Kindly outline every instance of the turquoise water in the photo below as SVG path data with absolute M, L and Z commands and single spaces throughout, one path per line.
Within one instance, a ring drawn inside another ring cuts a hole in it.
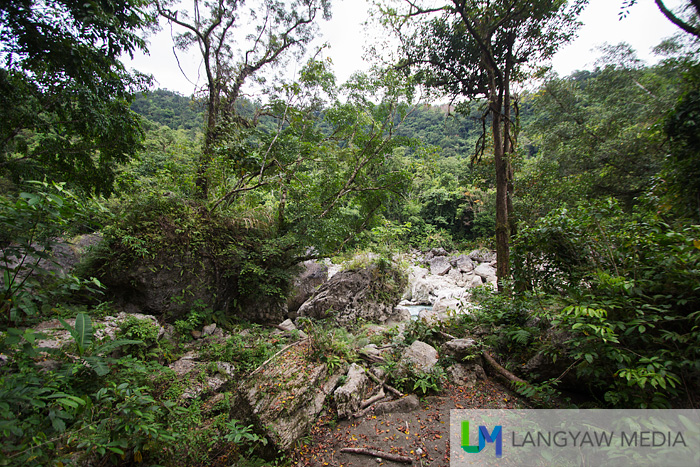
M 433 308 L 431 306 L 421 305 L 413 305 L 411 306 L 407 306 L 405 307 L 409 309 L 411 316 L 412 321 L 417 319 L 420 312 L 420 311 L 425 310 L 429 310 Z

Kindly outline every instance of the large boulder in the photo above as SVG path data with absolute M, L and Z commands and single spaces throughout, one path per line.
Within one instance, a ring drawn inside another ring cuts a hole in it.
M 433 306 L 432 311 L 438 314 L 443 314 L 447 313 L 451 311 L 458 311 L 462 306 L 462 300 L 454 298 L 445 297 L 437 300 Z
M 407 285 L 402 296 L 402 301 L 413 303 L 413 295 L 414 289 L 416 282 L 424 277 L 430 273 L 427 269 L 414 265 L 409 266 L 409 271 Z
M 77 275 L 76 268 L 92 248 L 101 242 L 102 236 L 98 233 L 77 236 L 69 239 L 64 238 L 54 239 L 42 244 L 33 243 L 27 248 L 16 245 L 10 245 L 0 250 L 0 258 L 6 261 L 5 268 L 17 274 L 17 280 L 23 280 L 30 275 L 46 286 L 50 288 L 52 283 L 62 279 L 69 275 Z
M 85 256 L 89 250 L 99 244 L 103 237 L 98 233 L 90 234 L 80 235 L 67 240 L 62 240 L 52 246 L 51 257 L 52 262 L 43 265 L 47 270 L 55 272 L 59 275 L 72 274 L 76 267 Z
M 120 267 L 111 267 L 106 264 L 100 268 L 100 279 L 107 288 L 109 298 L 118 306 L 128 309 L 136 308 L 145 313 L 158 316 L 167 321 L 173 321 L 184 318 L 196 306 L 213 309 L 225 308 L 226 284 L 219 281 L 215 264 L 210 258 L 197 256 L 189 252 L 160 252 L 152 257 L 135 258 L 127 264 Z M 277 321 L 282 321 L 283 317 L 281 312 Z
M 401 357 L 400 366 L 413 373 L 417 372 L 428 373 L 434 368 L 438 361 L 438 354 L 434 347 L 428 344 L 418 340 L 415 340 L 412 345 L 405 350 Z
M 410 309 L 405 306 L 397 305 L 394 309 L 394 314 L 389 317 L 384 324 L 388 326 L 393 326 L 411 320 L 411 314 Z
M 301 306 L 296 314 L 300 317 L 308 317 L 316 319 L 322 319 L 332 316 L 339 325 L 348 325 L 356 322 L 361 319 L 369 322 L 384 323 L 394 315 L 394 305 L 399 302 L 406 283 L 406 278 L 402 272 L 392 267 L 380 267 L 374 263 L 364 268 L 342 271 L 336 274 L 318 289 L 315 295 Z
M 443 256 L 439 256 L 433 258 L 430 262 L 430 273 L 434 275 L 442 276 L 448 273 L 452 267 L 447 257 Z
M 444 343 L 441 350 L 447 355 L 452 356 L 455 360 L 460 361 L 466 357 L 477 353 L 478 348 L 477 343 L 474 339 L 466 338 L 462 338 L 458 339 L 453 339 Z
M 335 388 L 341 376 L 341 372 L 331 373 L 326 365 L 321 363 L 310 363 L 302 354 L 307 350 L 297 346 L 263 367 L 255 374 L 238 387 L 238 395 L 231 407 L 236 418 L 252 424 L 272 442 L 272 447 L 285 452 L 293 447 L 297 440 L 306 435 L 323 409 L 326 400 Z
M 492 282 L 496 280 L 496 269 L 489 264 L 485 263 L 481 263 L 474 269 L 474 273 L 482 278 L 487 282 Z
M 104 241 L 86 261 L 84 267 L 86 275 L 97 277 L 107 288 L 106 295 L 115 305 L 125 310 L 134 309 L 159 317 L 161 321 L 172 322 L 185 318 L 193 311 L 221 311 L 230 316 L 267 324 L 277 324 L 285 319 L 287 311 L 285 301 L 281 298 L 289 289 L 289 274 L 297 252 L 279 248 L 263 225 L 236 223 L 233 219 L 211 215 L 199 205 L 172 198 L 130 207 L 118 227 L 105 232 Z
M 496 254 L 494 251 L 485 249 L 477 249 L 469 253 L 468 257 L 474 261 L 481 263 L 490 263 L 496 260 Z
M 154 193 L 134 198 L 130 204 L 124 204 L 114 223 L 103 232 L 104 240 L 83 263 L 84 275 L 97 277 L 107 288 L 107 298 L 124 309 L 131 306 L 170 322 L 185 318 L 192 312 L 221 312 L 230 317 L 268 324 L 277 324 L 286 318 L 286 297 L 289 292 L 292 272 L 302 252 L 289 246 L 274 235 L 274 221 L 255 213 L 250 217 L 212 212 L 200 202 L 181 198 L 174 194 L 163 196 Z
M 292 284 L 291 292 L 287 300 L 288 313 L 295 314 L 302 304 L 307 301 L 320 286 L 328 280 L 329 274 L 329 269 L 327 265 L 314 261 L 307 261 L 300 264 L 301 272 L 293 279 Z
M 457 268 L 452 268 L 447 275 L 448 278 L 455 282 L 456 286 L 462 287 L 466 286 L 467 282 L 466 280 L 467 274 L 463 273 Z
M 408 413 L 420 409 L 420 402 L 418 398 L 414 393 L 393 401 L 380 402 L 373 406 L 373 414 L 378 415 L 389 413 Z
M 411 298 L 409 299 L 414 303 L 420 305 L 431 305 L 436 302 L 441 291 L 458 289 L 457 284 L 453 280 L 448 277 L 444 276 L 427 275 L 417 279 L 412 286 Z
M 457 269 L 463 273 L 468 273 L 472 271 L 475 267 L 473 261 L 466 255 L 460 255 L 455 259 L 455 263 L 454 265 Z
M 477 380 L 486 380 L 486 375 L 481 365 L 477 363 L 465 363 L 467 364 L 456 363 L 447 368 L 446 372 L 449 379 L 452 383 L 462 386 L 468 387 L 472 387 L 475 385 Z

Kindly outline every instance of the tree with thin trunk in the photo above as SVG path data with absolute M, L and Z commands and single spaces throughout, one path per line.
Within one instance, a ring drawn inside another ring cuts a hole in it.
M 400 41 L 400 60 L 397 66 L 414 75 L 419 82 L 454 98 L 478 99 L 485 97 L 487 104 L 484 120 L 491 123 L 490 137 L 494 159 L 497 192 L 496 215 L 497 273 L 500 281 L 509 277 L 509 241 L 511 233 L 511 217 L 512 172 L 510 160 L 516 148 L 516 132 L 512 85 L 527 78 L 528 74 L 548 59 L 564 44 L 573 38 L 578 25 L 576 18 L 587 2 L 583 0 L 566 1 L 560 0 L 451 0 L 440 2 L 422 2 L 418 0 L 387 0 L 379 7 L 383 23 L 395 32 Z M 488 148 L 486 131 L 478 143 L 477 153 L 479 157 Z
M 175 36 L 175 47 L 184 50 L 196 46 L 201 54 L 205 77 L 206 124 L 204 144 L 196 179 L 199 196 L 206 199 L 209 191 L 208 170 L 217 150 L 237 126 L 250 126 L 257 123 L 243 118 L 237 111 L 237 104 L 247 81 L 257 78 L 263 70 L 281 64 L 295 52 L 302 53 L 314 36 L 316 29 L 315 21 L 320 13 L 327 20 L 330 16 L 330 0 L 291 0 L 287 1 L 267 0 L 247 3 L 243 0 L 216 0 L 210 1 L 194 0 L 191 11 L 172 9 L 173 1 L 156 0 L 159 15 L 185 31 Z

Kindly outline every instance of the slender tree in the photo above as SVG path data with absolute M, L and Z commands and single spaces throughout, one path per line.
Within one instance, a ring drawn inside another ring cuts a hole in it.
M 206 126 L 203 152 L 198 169 L 197 182 L 200 196 L 206 198 L 209 190 L 207 172 L 218 146 L 222 144 L 231 128 L 236 125 L 251 126 L 254 122 L 245 121 L 236 111 L 236 106 L 245 83 L 267 68 L 280 63 L 294 51 L 301 52 L 314 36 L 316 17 L 321 14 L 328 19 L 330 15 L 330 0 L 291 0 L 287 1 L 265 0 L 254 2 L 252 9 L 242 0 L 219 0 L 211 1 L 193 0 L 192 11 L 171 9 L 174 1 L 157 0 L 156 5 L 160 15 L 185 31 L 175 36 L 175 46 L 184 50 L 196 45 L 201 55 L 205 74 Z
M 512 180 L 510 156 L 515 151 L 516 137 L 514 129 L 512 84 L 525 78 L 529 66 L 533 68 L 551 57 L 561 46 L 572 38 L 578 25 L 576 18 L 587 1 L 539 0 L 455 0 L 439 2 L 438 6 L 428 7 L 426 2 L 403 0 L 380 7 L 385 24 L 395 31 L 400 41 L 401 60 L 398 67 L 415 74 L 419 81 L 456 98 L 486 98 L 487 106 L 483 121 L 490 120 L 497 190 L 496 211 L 496 241 L 498 258 L 497 271 L 500 280 L 509 277 L 509 239 L 511 230 L 509 216 L 512 210 L 508 187 Z M 485 133 L 477 149 L 480 155 L 486 148 Z

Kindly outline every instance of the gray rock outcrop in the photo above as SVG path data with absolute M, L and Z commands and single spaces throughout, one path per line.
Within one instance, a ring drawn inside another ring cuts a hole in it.
M 447 257 L 443 256 L 439 256 L 430 260 L 430 273 L 434 275 L 440 276 L 444 275 L 448 273 L 452 267 Z
M 477 342 L 473 339 L 464 338 L 460 339 L 455 339 L 445 342 L 442 346 L 441 350 L 447 355 L 452 356 L 455 360 L 460 361 L 469 355 L 474 354 L 477 349 Z
M 474 273 L 479 276 L 483 278 L 487 282 L 493 282 L 497 280 L 496 273 L 496 269 L 489 264 L 485 263 L 481 263 L 474 269 Z
M 373 408 L 375 415 L 385 414 L 386 413 L 409 413 L 420 408 L 420 403 L 418 398 L 414 393 L 397 400 L 377 403 Z
M 405 278 L 400 271 L 389 268 L 381 269 L 374 264 L 362 269 L 342 271 L 336 274 L 319 288 L 312 298 L 305 302 L 299 309 L 297 313 L 298 317 L 308 317 L 316 319 L 322 319 L 331 316 L 341 325 L 351 324 L 360 319 L 371 322 L 384 323 L 394 315 L 394 305 L 400 301 L 401 294 L 405 286 Z
M 369 379 L 362 367 L 354 363 L 350 367 L 348 371 L 345 383 L 334 391 L 333 396 L 336 406 L 339 418 L 347 418 L 359 410 Z
M 448 256 L 444 250 L 437 249 L 429 251 L 422 260 L 427 262 L 429 269 L 418 266 L 411 267 L 408 279 L 408 285 L 401 298 L 412 305 L 432 305 L 437 307 L 439 312 L 443 312 L 447 308 L 451 308 L 456 303 L 450 303 L 446 305 L 440 298 L 448 298 L 444 293 L 445 290 L 459 290 L 458 294 L 453 292 L 449 298 L 459 299 L 466 297 L 463 291 L 497 281 L 495 265 L 495 253 L 488 250 L 474 250 L 468 255 L 462 254 L 455 256 Z M 413 254 L 417 261 L 421 261 L 417 254 Z
M 272 448 L 285 451 L 293 447 L 296 441 L 307 434 L 323 408 L 327 398 L 335 388 L 341 376 L 340 372 L 331 374 L 325 364 L 311 364 L 304 358 L 290 351 L 264 367 L 253 377 L 242 383 L 238 389 L 238 396 L 231 406 L 237 419 L 254 424 L 259 432 L 264 434 L 272 443 Z
M 477 363 L 456 363 L 447 368 L 446 372 L 448 377 L 452 383 L 462 386 L 471 387 L 479 380 L 486 380 L 486 375 L 481 365 Z
M 314 293 L 320 286 L 328 280 L 329 274 L 329 269 L 327 265 L 314 261 L 306 261 L 301 264 L 301 272 L 293 279 L 291 292 L 287 300 L 288 313 L 294 316 L 297 311 Z

